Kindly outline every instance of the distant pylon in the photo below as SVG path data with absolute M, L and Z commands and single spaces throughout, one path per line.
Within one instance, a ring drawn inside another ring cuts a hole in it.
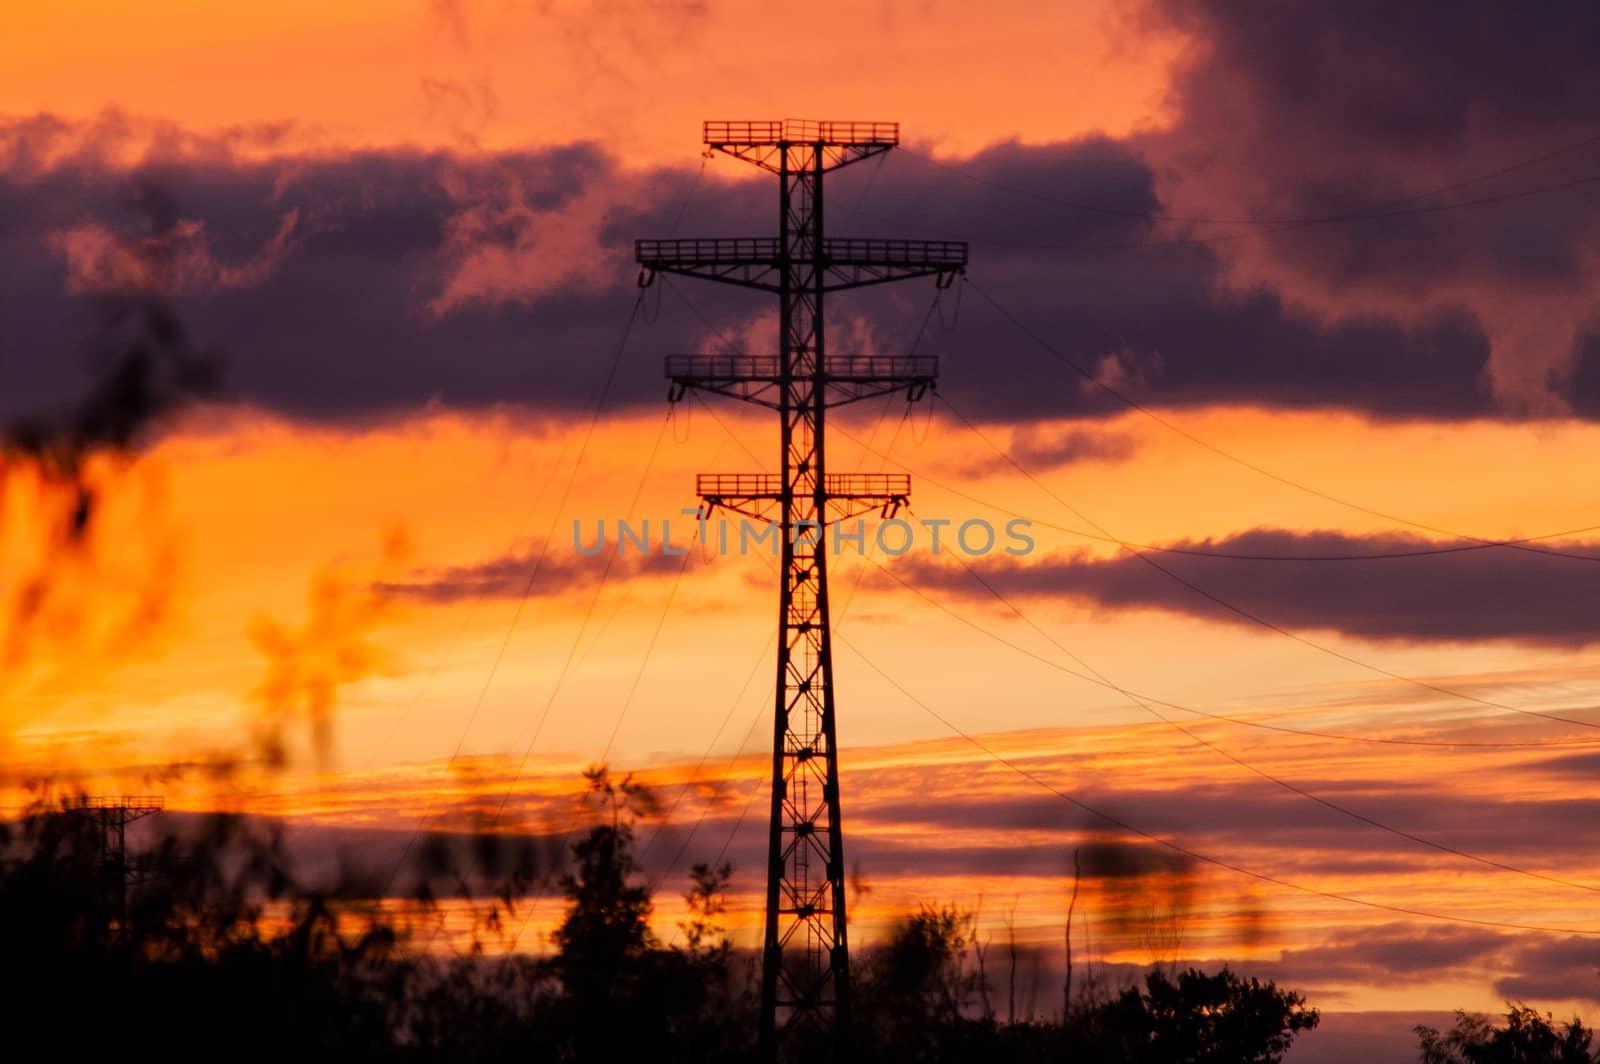
M 138 870 L 126 857 L 126 829 L 128 824 L 162 811 L 165 802 L 161 796 L 81 796 L 66 800 L 64 807 L 67 811 L 88 817 L 98 825 L 100 833 L 100 869 L 107 902 L 111 907 L 119 934 L 125 927 L 127 914 L 127 887 L 137 876 Z
M 657 272 L 681 274 L 772 292 L 779 296 L 780 342 L 778 355 L 668 356 L 665 367 L 675 400 L 691 387 L 766 406 L 780 414 L 780 474 L 701 474 L 696 487 L 709 510 L 721 507 L 762 520 L 780 518 L 782 561 L 760 1033 L 765 1053 L 776 1056 L 780 1033 L 798 1024 L 817 1024 L 841 1034 L 848 1029 L 850 994 L 843 853 L 826 561 L 828 525 L 878 508 L 889 514 L 909 499 L 909 476 L 826 473 L 824 419 L 827 408 L 905 389 L 909 399 L 921 398 L 937 380 L 936 358 L 829 356 L 824 345 L 824 293 L 928 275 L 947 287 L 968 263 L 965 242 L 829 238 L 824 235 L 824 173 L 885 152 L 899 144 L 897 123 L 791 120 L 706 122 L 705 144 L 778 175 L 780 233 L 774 238 L 638 240 L 635 252 L 647 285 Z

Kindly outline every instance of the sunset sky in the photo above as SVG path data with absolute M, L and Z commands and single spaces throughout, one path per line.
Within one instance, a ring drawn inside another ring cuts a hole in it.
M 858 942 L 924 899 L 979 907 L 983 932 L 1034 949 L 1051 1007 L 1075 847 L 1090 856 L 1073 949 L 1103 965 L 1227 961 L 1305 992 L 1327 1012 L 1494 1010 L 1511 998 L 1568 1013 L 1600 1003 L 1600 783 L 1600 567 L 1592 456 L 1599 452 L 1600 23 L 1591 5 L 1385 4 L 921 2 L 811 5 L 804 19 L 768 3 L 473 0 L 216 3 L 77 0 L 0 12 L 0 567 L 0 785 L 14 810 L 40 778 L 62 791 L 163 794 L 177 815 L 224 807 L 285 818 L 307 851 L 391 863 L 418 831 L 570 831 L 583 766 L 602 759 L 657 786 L 672 816 L 641 824 L 663 938 L 671 935 L 689 863 L 733 859 L 739 942 L 758 941 L 772 683 L 773 564 L 766 557 L 582 558 L 572 524 L 687 518 L 697 472 L 775 469 L 775 419 L 721 399 L 667 405 L 662 355 L 774 350 L 776 304 L 753 293 L 676 279 L 638 290 L 634 237 L 772 234 L 777 204 L 771 176 L 702 148 L 702 119 L 859 118 L 900 122 L 902 148 L 829 178 L 831 233 L 969 240 L 969 277 L 940 294 L 930 279 L 837 298 L 827 321 L 834 353 L 940 355 L 939 398 L 849 407 L 829 445 L 831 469 L 911 473 L 913 519 L 1031 519 L 1038 549 L 1025 559 L 847 553 L 832 569 L 846 838 Z M 140 309 L 161 305 L 183 328 L 153 347 L 175 400 L 121 448 L 29 450 L 23 424 L 70 437 L 114 347 L 144 336 Z M 544 900 L 517 945 L 539 950 L 556 905 Z M 190 365 L 214 366 L 215 386 L 186 402 Z M 1178 903 L 1177 937 L 1149 930 Z

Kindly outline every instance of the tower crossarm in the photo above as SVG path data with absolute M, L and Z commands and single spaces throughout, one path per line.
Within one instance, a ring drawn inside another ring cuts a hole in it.
M 910 476 L 902 474 L 842 473 L 825 475 L 825 500 L 832 509 L 829 515 L 830 521 L 840 521 L 874 510 L 890 515 L 909 502 Z M 711 473 L 697 475 L 696 489 L 710 511 L 719 507 L 764 520 L 779 509 L 788 497 L 783 478 L 776 474 L 748 473 Z
M 687 238 L 683 239 L 641 239 L 636 241 L 636 260 L 648 275 L 656 272 L 682 275 L 774 292 L 780 291 L 779 273 L 784 263 L 781 240 L 770 238 Z
M 810 266 L 825 275 L 824 291 L 836 291 L 924 276 L 937 276 L 944 286 L 965 270 L 968 259 L 967 242 L 886 238 L 825 238 L 818 243 L 814 256 L 801 258 L 786 252 L 780 240 L 765 238 L 679 238 L 636 240 L 636 259 L 648 277 L 654 273 L 676 274 L 774 292 L 780 291 L 782 270 L 798 266 Z
M 829 278 L 824 288 L 835 291 L 923 276 L 937 276 L 943 287 L 964 271 L 968 260 L 967 242 L 905 239 L 824 238 L 817 265 Z
M 691 388 L 735 398 L 773 409 L 781 407 L 781 387 L 784 382 L 782 362 L 780 356 L 752 355 L 669 355 L 665 361 L 665 376 L 671 384 L 669 399 L 676 401 Z M 822 361 L 820 380 L 829 390 L 826 406 L 838 406 L 905 389 L 908 399 L 918 400 L 937 384 L 938 360 L 936 356 L 826 356 Z
M 897 122 L 850 120 L 713 120 L 704 122 L 704 140 L 709 150 L 722 152 L 774 172 L 780 172 L 783 153 L 792 146 L 807 146 L 815 150 L 823 171 L 829 171 L 888 151 L 899 144 L 899 127 Z
M 105 813 L 129 822 L 162 811 L 164 807 L 164 798 L 160 796 L 136 795 L 81 795 L 66 800 L 63 807 L 69 811 Z

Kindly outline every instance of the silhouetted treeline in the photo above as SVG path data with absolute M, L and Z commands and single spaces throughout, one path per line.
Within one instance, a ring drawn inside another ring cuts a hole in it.
M 756 959 L 732 948 L 721 924 L 732 867 L 697 865 L 685 893 L 689 911 L 672 943 L 661 943 L 651 930 L 652 896 L 635 867 L 633 823 L 651 799 L 630 781 L 592 770 L 593 817 L 559 867 L 541 867 L 537 850 L 484 844 L 459 868 L 439 846 L 418 848 L 414 898 L 425 900 L 454 876 L 463 893 L 484 872 L 551 884 L 565 901 L 547 956 L 472 954 L 447 960 L 430 954 L 430 939 L 380 903 L 386 885 L 350 874 L 334 887 L 312 889 L 297 878 L 283 838 L 268 826 L 234 816 L 208 816 L 200 830 L 164 829 L 138 853 L 123 902 L 120 867 L 108 880 L 97 824 L 67 809 L 42 809 L 0 828 L 0 949 L 4 955 L 0 1016 L 10 1037 L 28 1036 L 63 1060 L 117 1052 L 172 1059 L 560 1061 L 743 1061 L 756 1059 Z M 1064 1023 L 997 1020 L 985 975 L 970 963 L 971 919 L 953 908 L 928 906 L 902 920 L 885 943 L 858 954 L 855 1019 L 844 1054 L 853 1059 L 987 1062 L 1062 1060 L 1269 1062 L 1278 1060 L 1297 1033 L 1315 1027 L 1318 1015 L 1298 995 L 1224 972 L 1149 973 L 1143 987 L 1084 997 Z M 490 924 L 526 919 L 509 885 L 482 910 Z

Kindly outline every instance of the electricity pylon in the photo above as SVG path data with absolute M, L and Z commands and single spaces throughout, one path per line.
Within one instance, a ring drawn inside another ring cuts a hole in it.
M 87 817 L 98 826 L 100 837 L 100 855 L 99 866 L 106 903 L 110 906 L 119 935 L 125 930 L 127 915 L 127 887 L 140 876 L 140 868 L 128 860 L 126 849 L 126 829 L 128 824 L 162 811 L 165 802 L 161 796 L 84 796 L 68 799 L 64 804 L 65 810 Z
M 825 412 L 828 408 L 904 389 L 911 400 L 921 397 L 937 380 L 937 359 L 924 356 L 830 356 L 824 340 L 825 293 L 930 275 L 949 285 L 968 263 L 965 242 L 831 238 L 824 236 L 824 174 L 888 151 L 898 144 L 898 123 L 790 120 L 706 122 L 703 137 L 708 146 L 778 175 L 780 231 L 776 238 L 638 240 L 635 251 L 645 285 L 659 271 L 777 293 L 780 315 L 778 355 L 667 356 L 665 370 L 675 400 L 691 387 L 776 409 L 781 435 L 780 474 L 700 474 L 696 488 L 709 511 L 721 507 L 761 520 L 779 519 L 782 560 L 760 1036 L 767 1054 L 776 1055 L 779 1032 L 803 1023 L 843 1033 L 848 1025 L 850 994 L 845 891 L 826 557 L 828 525 L 878 508 L 889 514 L 909 499 L 909 476 L 877 474 L 828 474 L 825 463 Z

